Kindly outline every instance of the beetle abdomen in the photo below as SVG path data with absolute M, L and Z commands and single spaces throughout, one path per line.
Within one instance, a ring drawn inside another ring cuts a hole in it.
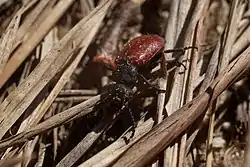
M 165 40 L 157 35 L 143 35 L 133 39 L 126 44 L 122 50 L 119 55 L 116 59 L 116 63 L 120 62 L 123 59 L 127 59 L 129 60 L 131 64 L 138 66 L 146 64 L 156 55 L 161 51 L 163 50 L 165 42 Z

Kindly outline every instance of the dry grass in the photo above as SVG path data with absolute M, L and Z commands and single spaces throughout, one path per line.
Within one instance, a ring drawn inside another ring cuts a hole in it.
M 198 1 L 178 0 L 170 2 L 166 0 L 159 1 L 149 0 L 122 0 L 120 4 L 112 0 L 95 1 L 91 0 L 28 0 L 16 1 L 6 0 L 0 3 L 1 36 L 0 41 L 0 147 L 0 166 L 56 166 L 61 167 L 78 166 L 162 166 L 166 167 L 199 166 L 250 166 L 249 148 L 250 148 L 248 123 L 250 91 L 248 74 L 250 69 L 249 24 L 249 1 L 232 0 L 230 3 L 224 0 Z M 135 116 L 137 123 L 134 136 L 127 143 L 125 139 L 131 138 L 131 121 L 126 112 L 120 113 L 120 106 L 112 101 L 103 102 L 107 94 L 105 86 L 111 82 L 108 76 L 112 73 L 100 64 L 93 62 L 93 57 L 97 55 L 109 56 L 114 58 L 122 48 L 125 42 L 139 34 L 159 34 L 166 39 L 165 49 L 180 48 L 187 46 L 197 46 L 199 50 L 188 50 L 181 56 L 175 53 L 165 54 L 165 60 L 176 58 L 186 66 L 178 66 L 172 70 L 174 63 L 160 64 L 152 72 L 150 80 L 166 92 L 148 91 L 148 87 L 143 85 L 139 87 L 145 91 L 136 92 L 131 109 Z

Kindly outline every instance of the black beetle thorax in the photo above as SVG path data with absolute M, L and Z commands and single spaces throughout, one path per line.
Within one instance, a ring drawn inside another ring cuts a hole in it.
M 117 69 L 113 72 L 112 77 L 112 78 L 115 82 L 119 84 L 123 84 L 127 86 L 131 87 L 135 86 L 138 80 L 138 72 L 136 67 L 129 62 L 127 61 L 129 60 L 124 60 L 124 61 L 118 64 Z

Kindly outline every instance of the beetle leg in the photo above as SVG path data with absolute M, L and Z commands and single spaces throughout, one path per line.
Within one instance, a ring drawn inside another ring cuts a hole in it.
M 107 69 L 113 71 L 116 69 L 115 60 L 110 57 L 103 55 L 98 55 L 93 58 L 93 62 L 101 63 L 104 64 Z
M 166 53 L 179 52 L 179 54 L 175 57 L 178 57 L 183 54 L 184 54 L 186 50 L 191 49 L 198 49 L 197 47 L 190 46 L 182 48 L 168 49 L 162 52 Z M 174 62 L 177 63 L 177 66 L 182 66 L 186 69 L 185 70 L 187 69 L 185 65 L 181 62 L 177 61 L 177 59 L 175 58 L 171 58 L 173 59 L 168 59 L 164 60 L 167 62 L 165 63 L 170 63 Z
M 163 90 L 159 88 L 155 85 L 150 82 L 142 75 L 138 73 L 138 74 L 145 82 L 146 83 L 151 87 L 157 90 L 158 91 L 163 93 L 167 91 L 165 90 Z
M 123 139 L 124 139 L 126 144 L 128 144 L 130 140 L 131 139 L 132 139 L 135 133 L 136 123 L 135 119 L 130 107 L 129 106 L 129 102 L 127 101 L 123 106 L 121 110 L 126 109 L 128 109 L 128 112 L 131 118 L 132 124 L 132 126 L 130 130 L 129 131 L 131 130 L 132 133 L 131 134 L 129 138 L 128 138 L 124 136 Z
M 130 137 L 128 138 L 131 139 L 134 135 L 135 134 L 136 122 L 134 116 L 131 110 L 132 109 L 128 107 L 128 111 L 130 115 L 132 122 L 132 130 L 131 128 L 132 133 Z
M 165 59 L 165 62 L 168 63 L 176 63 L 176 66 L 180 67 L 178 66 L 183 66 L 185 70 L 187 69 L 186 66 L 181 62 L 177 60 L 179 59 L 175 58 L 168 58 L 170 59 Z M 184 53 L 182 52 L 175 57 L 178 57 Z M 185 52 L 185 51 L 184 50 L 184 52 Z
M 179 56 L 184 54 L 186 50 L 191 49 L 195 49 L 199 50 L 198 49 L 197 47 L 189 46 L 188 47 L 180 48 L 172 49 L 168 49 L 162 52 L 166 53 L 179 52 L 179 54 L 175 57 L 179 57 Z M 177 66 L 183 66 L 185 69 L 186 71 L 186 66 L 181 62 L 177 61 L 174 57 L 173 59 L 166 60 L 166 62 L 176 62 L 177 64 Z

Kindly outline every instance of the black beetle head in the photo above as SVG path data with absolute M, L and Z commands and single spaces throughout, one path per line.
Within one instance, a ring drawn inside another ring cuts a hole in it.
M 129 62 L 128 60 L 123 60 L 125 61 L 120 62 L 117 66 L 116 70 L 113 72 L 112 76 L 112 80 L 119 84 L 123 84 L 129 87 L 131 87 L 135 86 L 138 81 L 138 72 L 137 67 L 136 67 Z

